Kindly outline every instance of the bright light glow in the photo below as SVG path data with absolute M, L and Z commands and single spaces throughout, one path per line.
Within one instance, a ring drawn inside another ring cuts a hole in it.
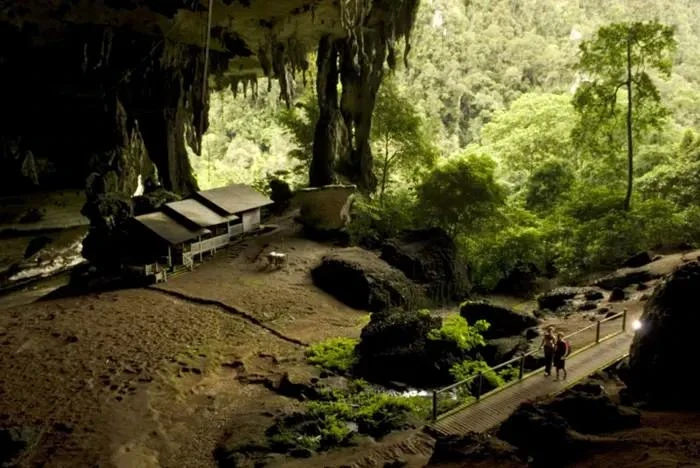
M 642 327 L 642 322 L 639 320 L 634 320 L 633 324 L 632 325 L 633 328 L 636 332 L 636 330 L 640 330 Z

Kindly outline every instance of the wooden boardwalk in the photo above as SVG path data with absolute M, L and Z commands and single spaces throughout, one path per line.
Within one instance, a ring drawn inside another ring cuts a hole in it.
M 537 371 L 532 375 L 467 407 L 445 415 L 427 426 L 427 431 L 444 435 L 465 434 L 471 431 L 478 432 L 485 432 L 505 421 L 521 403 L 561 392 L 571 385 L 619 359 L 628 352 L 634 332 L 628 331 L 607 339 L 570 357 L 567 361 L 568 377 L 566 381 L 555 381 L 553 377 L 545 377 L 542 370 Z

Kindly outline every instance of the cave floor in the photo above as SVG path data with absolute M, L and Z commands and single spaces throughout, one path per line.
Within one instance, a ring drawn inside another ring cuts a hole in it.
M 155 287 L 89 294 L 22 305 L 0 311 L 0 427 L 23 426 L 30 433 L 31 447 L 24 455 L 20 466 L 215 467 L 213 451 L 226 432 L 240 435 L 241 443 L 262 442 L 265 430 L 277 415 L 300 408 L 300 403 L 267 389 L 262 383 L 287 371 L 311 369 L 304 361 L 304 348 L 295 342 L 313 343 L 334 336 L 358 337 L 369 314 L 345 306 L 313 286 L 309 272 L 323 256 L 340 248 L 303 239 L 290 217 L 273 220 L 281 229 L 224 249 L 196 269 Z M 332 451 L 309 460 L 280 459 L 277 466 L 383 466 L 384 461 L 402 457 L 412 466 L 424 466 L 432 449 L 431 441 L 417 430 L 389 435 L 385 440 Z M 278 270 L 266 270 L 264 253 L 272 250 L 286 252 L 289 264 Z M 215 305 L 206 305 L 186 297 L 216 301 L 240 314 Z

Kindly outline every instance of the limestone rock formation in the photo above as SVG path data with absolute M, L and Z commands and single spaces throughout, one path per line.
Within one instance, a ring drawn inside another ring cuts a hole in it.
M 508 308 L 492 304 L 487 301 L 466 301 L 461 306 L 460 315 L 466 319 L 468 323 L 472 324 L 479 320 L 485 320 L 491 324 L 490 328 L 483 334 L 487 338 L 501 338 L 515 335 L 519 335 L 529 328 L 537 325 L 538 321 L 534 316 L 523 312 L 519 312 Z
M 554 312 L 566 305 L 571 303 L 571 300 L 578 296 L 588 301 L 600 299 L 604 296 L 599 290 L 591 287 L 559 287 L 542 294 L 537 297 L 538 304 L 540 309 L 546 309 Z
M 653 261 L 651 256 L 648 251 L 644 251 L 636 254 L 630 257 L 622 263 L 623 267 L 635 268 L 643 266 L 648 264 Z
M 491 365 L 496 365 L 514 358 L 519 353 L 526 353 L 529 349 L 529 342 L 524 336 L 513 336 L 491 339 L 487 341 L 485 346 L 479 348 L 478 351 L 482 356 L 485 361 Z
M 679 267 L 658 285 L 645 305 L 641 318 L 642 328 L 636 332 L 630 349 L 629 368 L 624 377 L 631 395 L 655 405 L 700 408 L 700 397 L 695 387 L 686 381 L 688 372 L 692 372 L 692 364 L 698 356 L 697 334 L 700 329 L 700 315 L 697 310 L 697 294 L 700 289 L 700 262 L 690 262 Z
M 497 436 L 515 446 L 531 457 L 541 466 L 562 466 L 567 462 L 586 449 L 588 445 L 581 435 L 572 429 L 564 418 L 550 410 L 545 409 L 532 403 L 523 403 L 518 408 L 499 428 Z
M 599 279 L 595 283 L 596 286 L 606 290 L 612 290 L 616 288 L 624 289 L 632 285 L 649 281 L 657 277 L 658 276 L 645 269 L 624 269 L 617 272 Z
M 351 307 L 374 312 L 384 311 L 393 307 L 410 307 L 417 304 L 420 293 L 414 284 L 400 271 L 390 266 L 368 252 L 358 248 L 353 247 L 344 249 L 323 258 L 320 265 L 313 269 L 311 273 L 315 285 Z
M 615 404 L 605 392 L 601 391 L 602 387 L 589 382 L 581 384 L 559 396 L 543 407 L 558 414 L 564 418 L 574 430 L 586 434 L 596 434 L 637 427 L 640 425 L 640 413 L 636 410 Z
M 419 386 L 430 386 L 449 383 L 451 379 L 449 372 L 450 366 L 465 359 L 465 353 L 452 341 L 428 339 L 429 331 L 441 328 L 442 320 L 425 312 L 393 310 L 388 312 L 374 313 L 369 324 L 362 330 L 360 342 L 356 349 L 358 356 L 357 373 L 371 380 L 385 383 L 396 381 Z
M 462 436 L 441 437 L 437 439 L 432 455 L 427 466 L 438 466 L 442 464 L 459 463 L 459 466 L 468 466 L 469 462 L 488 460 L 495 463 L 510 462 L 516 463 L 520 461 L 518 457 L 517 448 L 502 440 L 485 434 L 477 433 L 472 433 Z
M 462 300 L 469 293 L 469 283 L 467 275 L 467 267 L 458 254 L 455 243 L 441 228 L 423 230 L 407 231 L 396 238 L 388 240 L 382 247 L 381 258 L 391 265 L 399 269 L 409 278 L 418 283 L 426 285 L 427 289 L 426 293 L 434 301 L 439 303 L 451 300 Z
M 300 209 L 298 220 L 304 227 L 307 233 L 313 236 L 325 235 L 331 235 L 344 228 L 350 220 L 349 213 L 356 189 L 355 185 L 331 185 L 327 186 L 299 189 L 295 194 L 294 202 Z

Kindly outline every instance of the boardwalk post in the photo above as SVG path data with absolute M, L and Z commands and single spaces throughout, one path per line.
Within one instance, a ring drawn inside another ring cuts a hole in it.
M 480 400 L 482 389 L 483 379 L 483 375 L 480 371 L 477 378 L 477 385 L 476 400 Z
M 596 343 L 597 345 L 600 341 L 600 337 L 601 321 L 599 320 L 597 321 L 596 332 Z
M 628 309 L 624 309 L 623 311 L 622 320 L 622 331 L 623 333 L 626 329 L 627 310 Z
M 525 354 L 522 354 L 521 357 L 519 367 L 519 380 L 522 380 L 524 374 Z
M 436 422 L 437 416 L 437 403 L 438 395 L 437 391 L 433 391 L 432 400 L 433 404 L 432 415 L 432 420 Z

